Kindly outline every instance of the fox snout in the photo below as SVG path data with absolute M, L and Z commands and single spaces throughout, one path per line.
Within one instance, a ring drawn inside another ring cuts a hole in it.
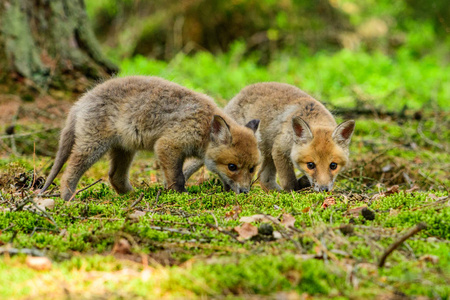
M 328 185 L 323 185 L 315 184 L 314 186 L 314 190 L 318 192 L 327 192 L 332 190 L 333 186 L 332 184 Z
M 242 193 L 247 194 L 249 192 L 249 188 L 244 188 L 240 187 L 238 188 L 236 193 L 239 193 L 237 194 Z

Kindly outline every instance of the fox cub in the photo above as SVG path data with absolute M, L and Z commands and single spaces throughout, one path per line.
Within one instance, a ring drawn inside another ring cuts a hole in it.
M 137 150 L 153 150 L 158 157 L 165 179 L 165 187 L 180 192 L 185 192 L 185 179 L 182 169 L 184 160 L 189 157 L 200 158 L 210 170 L 218 174 L 226 190 L 232 189 L 236 193 L 247 192 L 250 188 L 252 177 L 260 156 L 255 135 L 260 120 L 250 120 L 246 126 L 239 125 L 219 109 L 211 98 L 160 78 L 154 77 L 134 76 L 108 80 L 85 94 L 70 110 L 65 126 L 61 134 L 58 152 L 53 166 L 41 193 L 48 188 L 67 160 L 69 160 L 61 182 L 61 197 L 66 200 L 73 198 L 79 178 L 109 150 L 111 162 L 109 173 L 110 182 L 118 193 L 125 193 L 133 190 L 128 178 L 130 165 Z
M 269 82 L 254 84 L 246 87 L 237 95 L 233 98 L 225 108 L 225 112 L 241 124 L 253 119 L 261 120 L 258 133 L 258 142 L 262 157 L 262 163 L 259 175 L 261 184 L 269 189 L 281 190 L 276 181 L 276 173 L 278 173 L 281 186 L 286 191 L 301 189 L 301 180 L 296 180 L 294 165 L 305 174 L 315 191 L 328 191 L 332 189 L 337 174 L 348 164 L 349 146 L 355 125 L 354 121 L 350 120 L 337 125 L 331 113 L 318 101 L 296 87 L 281 83 Z

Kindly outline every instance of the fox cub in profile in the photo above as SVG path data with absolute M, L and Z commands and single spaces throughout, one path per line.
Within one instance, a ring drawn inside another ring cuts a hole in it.
M 332 189 L 336 176 L 348 164 L 349 146 L 355 125 L 354 121 L 350 120 L 337 125 L 331 113 L 318 101 L 296 87 L 281 83 L 268 82 L 254 84 L 245 88 L 231 100 L 224 110 L 239 123 L 243 124 L 252 119 L 257 119 L 261 120 L 258 133 L 258 142 L 262 157 L 262 163 L 259 175 L 261 184 L 266 188 L 280 190 L 280 186 L 276 183 L 276 173 L 278 173 L 282 189 L 288 191 L 301 189 L 301 180 L 296 180 L 294 165 L 305 174 L 315 191 L 328 191 Z
M 160 78 L 154 77 L 134 76 L 108 80 L 89 91 L 76 102 L 70 111 L 64 128 L 61 134 L 58 152 L 53 166 L 41 193 L 48 188 L 67 160 L 69 160 L 61 182 L 61 197 L 67 201 L 73 197 L 80 177 L 109 150 L 111 164 L 109 172 L 109 179 L 114 189 L 119 193 L 125 193 L 133 190 L 128 178 L 130 165 L 137 150 L 153 150 L 158 157 L 165 179 L 165 187 L 180 192 L 185 192 L 185 179 L 182 169 L 184 160 L 189 157 L 200 158 L 210 170 L 218 174 L 226 190 L 232 189 L 235 193 L 248 192 L 256 165 L 260 162 L 255 132 L 259 124 L 259 120 L 251 120 L 246 127 L 238 124 L 219 109 L 211 98 Z

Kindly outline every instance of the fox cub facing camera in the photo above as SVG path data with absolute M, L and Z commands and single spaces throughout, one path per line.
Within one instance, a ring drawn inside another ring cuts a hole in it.
M 184 160 L 189 157 L 200 158 L 210 170 L 218 174 L 226 190 L 232 189 L 236 193 L 247 192 L 250 188 L 251 182 L 255 168 L 259 161 L 259 152 L 255 135 L 260 120 L 252 120 L 245 126 L 239 125 L 219 109 L 211 98 L 160 78 L 154 77 L 135 76 L 108 80 L 85 94 L 71 109 L 60 138 L 59 147 L 54 164 L 41 193 L 47 189 L 61 169 L 65 162 L 69 161 L 61 181 L 61 197 L 67 201 L 73 197 L 80 177 L 109 150 L 111 162 L 109 177 L 111 184 L 118 193 L 125 193 L 133 190 L 128 178 L 130 165 L 137 150 L 147 150 L 154 151 L 158 158 L 165 178 L 165 187 L 181 192 L 185 191 L 185 179 L 182 169 Z
M 239 123 L 243 124 L 252 119 L 261 119 L 258 142 L 262 157 L 262 163 L 259 175 L 261 184 L 269 189 L 281 189 L 276 180 L 276 173 L 278 173 L 282 189 L 289 191 L 301 188 L 300 180 L 296 179 L 294 165 L 305 174 L 315 191 L 328 191 L 332 189 L 336 176 L 348 164 L 349 148 L 350 141 L 356 123 L 352 120 L 344 122 L 338 126 L 330 112 L 319 102 L 296 87 L 281 83 L 268 82 L 251 85 L 245 88 L 231 100 L 224 110 Z

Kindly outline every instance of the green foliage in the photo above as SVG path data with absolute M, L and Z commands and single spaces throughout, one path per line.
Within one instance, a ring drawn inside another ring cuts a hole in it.
M 450 81 L 450 66 L 444 66 L 438 57 L 429 56 L 417 61 L 406 52 L 401 52 L 393 58 L 378 52 L 370 55 L 365 52 L 343 50 L 334 54 L 322 53 L 310 57 L 306 56 L 293 57 L 282 55 L 265 67 L 258 66 L 256 59 L 242 57 L 243 43 L 235 43 L 230 52 L 215 57 L 205 51 L 192 56 L 180 54 L 170 63 L 148 59 L 141 56 L 125 60 L 121 65 L 121 76 L 136 74 L 160 76 L 201 92 L 213 95 L 222 106 L 245 86 L 259 81 L 278 81 L 296 85 L 320 100 L 338 107 L 354 107 L 363 103 L 389 110 L 399 110 L 406 106 L 413 109 L 430 108 L 434 105 L 448 111 L 450 107 L 447 100 L 450 96 L 450 86 L 444 83 Z

